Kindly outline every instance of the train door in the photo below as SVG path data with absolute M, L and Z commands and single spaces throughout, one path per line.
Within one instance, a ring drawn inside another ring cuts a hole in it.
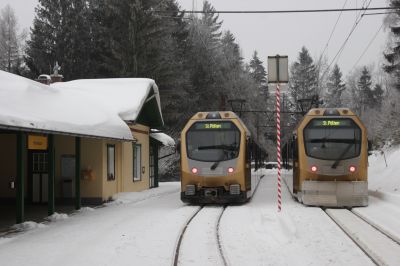
M 29 169 L 30 191 L 31 199 L 32 203 L 46 203 L 48 200 L 48 152 L 43 150 L 37 151 L 29 151 Z

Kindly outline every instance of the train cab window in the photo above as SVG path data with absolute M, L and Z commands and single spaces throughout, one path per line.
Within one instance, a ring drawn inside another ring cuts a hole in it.
M 359 156 L 361 148 L 361 129 L 357 126 L 353 120 L 344 118 L 338 118 L 324 119 L 316 118 L 311 120 L 304 130 L 304 137 L 305 149 L 307 156 L 318 159 L 327 160 L 340 160 L 353 158 Z
M 210 122 L 195 122 L 187 132 L 186 139 L 188 158 L 195 160 L 212 162 L 230 160 L 238 157 L 240 145 L 240 132 L 234 123 L 227 121 L 214 121 Z

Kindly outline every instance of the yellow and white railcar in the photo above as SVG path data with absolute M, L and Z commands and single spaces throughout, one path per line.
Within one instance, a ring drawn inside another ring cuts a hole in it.
M 181 142 L 180 146 L 181 162 L 181 201 L 189 203 L 221 203 L 244 202 L 251 198 L 260 179 L 259 175 L 252 175 L 251 170 L 252 145 L 250 132 L 239 117 L 234 112 L 199 112 L 192 117 L 181 132 Z
M 324 108 L 317 108 L 309 111 L 293 132 L 292 137 L 283 149 L 283 159 L 284 167 L 293 171 L 287 171 L 284 177 L 291 193 L 301 202 L 307 205 L 337 207 L 368 206 L 368 200 L 368 149 L 367 130 L 359 118 L 350 109 L 340 108 L 336 109 Z

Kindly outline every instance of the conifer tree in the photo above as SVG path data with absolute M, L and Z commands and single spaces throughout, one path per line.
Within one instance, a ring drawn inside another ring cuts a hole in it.
M 346 89 L 346 85 L 344 83 L 342 79 L 342 74 L 337 64 L 335 64 L 334 68 L 330 75 L 328 79 L 327 85 L 327 93 L 325 101 L 326 107 L 341 107 L 342 104 L 341 99 L 342 92 Z
M 89 78 L 92 76 L 89 70 L 93 69 L 90 62 L 91 49 L 92 45 L 89 25 L 87 21 L 89 14 L 87 1 L 83 0 L 65 0 L 61 1 L 45 0 L 39 0 L 39 4 L 36 9 L 36 14 L 31 32 L 31 38 L 27 43 L 27 54 L 25 60 L 32 74 L 32 77 L 36 77 L 41 74 L 46 73 L 50 74 L 55 63 L 58 62 L 61 66 L 65 80 L 75 79 L 84 77 Z
M 252 58 L 249 65 L 251 75 L 255 81 L 258 87 L 259 92 L 265 93 L 265 95 L 268 95 L 267 74 L 262 61 L 259 59 L 257 51 L 254 51 Z
M 357 86 L 357 93 L 356 93 L 358 100 L 359 101 L 357 106 L 359 111 L 360 115 L 362 115 L 367 107 L 372 107 L 373 105 L 373 93 L 371 89 L 372 84 L 371 77 L 370 73 L 366 67 L 365 66 L 362 70 L 361 75 L 358 81 Z
M 289 90 L 295 105 L 297 105 L 298 100 L 303 99 L 308 99 L 312 97 L 317 94 L 318 82 L 318 75 L 316 67 L 306 47 L 302 47 L 298 57 L 297 61 L 293 63 L 290 69 L 291 79 L 289 85 Z
M 384 54 L 385 58 L 388 62 L 388 64 L 384 66 L 384 70 L 392 76 L 395 80 L 395 86 L 400 92 L 400 44 L 397 40 L 391 49 L 391 51 L 389 52 Z M 395 7 L 397 8 L 394 15 L 397 21 L 399 21 L 400 19 L 400 0 L 390 0 L 390 5 L 391 7 Z M 400 37 L 400 27 L 397 22 L 395 25 L 390 25 L 391 31 L 393 36 L 398 40 Z
M 381 85 L 380 84 L 376 84 L 372 92 L 373 101 L 373 105 L 375 105 L 380 109 L 382 105 L 384 94 L 384 92 Z

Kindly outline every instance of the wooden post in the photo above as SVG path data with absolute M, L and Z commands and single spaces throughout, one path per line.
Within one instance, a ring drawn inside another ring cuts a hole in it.
M 49 216 L 55 213 L 55 195 L 54 191 L 55 175 L 55 157 L 54 140 L 54 136 L 55 135 L 52 134 L 48 135 L 48 156 L 49 160 L 48 179 L 48 214 Z
M 17 173 L 16 184 L 17 188 L 16 195 L 16 224 L 24 222 L 25 219 L 24 214 L 25 213 L 24 208 L 24 173 L 24 163 L 23 156 L 25 149 L 25 134 L 22 132 L 18 132 L 17 135 L 17 151 L 16 155 L 17 165 Z
M 80 171 L 81 165 L 80 167 L 81 155 L 81 139 L 80 137 L 76 137 L 75 140 L 75 209 L 77 209 L 77 210 L 81 208 L 81 204 L 80 185 Z

